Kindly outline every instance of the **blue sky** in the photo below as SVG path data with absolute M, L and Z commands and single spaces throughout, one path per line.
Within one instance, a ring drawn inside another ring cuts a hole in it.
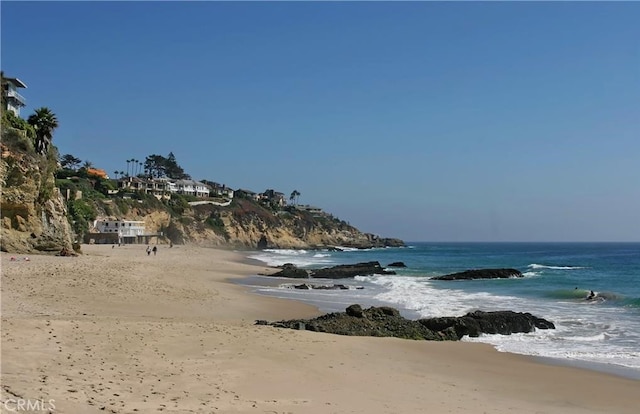
M 127 169 L 126 160 L 171 152 L 194 179 L 207 179 L 259 192 L 271 187 L 288 195 L 297 188 L 301 202 L 319 206 L 365 231 L 416 241 L 640 241 L 640 3 L 514 2 L 223 2 L 1 2 L 2 70 L 26 82 L 24 118 L 37 107 L 48 106 L 57 114 L 60 126 L 53 138 L 61 153 L 70 153 L 110 172 Z

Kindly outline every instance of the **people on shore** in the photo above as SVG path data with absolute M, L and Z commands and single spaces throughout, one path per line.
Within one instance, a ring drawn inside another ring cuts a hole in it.
M 157 250 L 157 246 L 154 246 L 152 250 L 154 255 L 155 256 L 157 252 L 158 248 Z

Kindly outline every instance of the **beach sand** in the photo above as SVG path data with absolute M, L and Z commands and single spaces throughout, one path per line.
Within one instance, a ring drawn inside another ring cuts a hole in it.
M 77 257 L 25 256 L 2 253 L 2 287 L 1 412 L 15 412 L 17 400 L 42 401 L 55 413 L 111 412 L 116 413 L 281 413 L 636 413 L 640 404 L 640 381 L 572 367 L 546 364 L 529 357 L 497 352 L 487 344 L 413 341 L 393 338 L 350 337 L 253 325 L 256 319 L 274 320 L 317 316 L 316 308 L 292 301 L 255 295 L 227 279 L 264 272 L 266 268 L 247 263 L 241 253 L 185 246 L 159 246 L 158 256 L 146 256 L 145 246 L 83 245 L 84 255 Z

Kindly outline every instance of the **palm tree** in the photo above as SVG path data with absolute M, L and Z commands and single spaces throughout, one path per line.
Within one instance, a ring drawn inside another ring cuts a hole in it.
M 117 181 L 118 177 L 119 171 L 117 170 L 114 171 L 115 178 Z
M 130 160 L 128 159 L 126 160 L 127 164 L 127 176 L 129 176 L 129 168 Z
M 42 107 L 35 110 L 34 114 L 30 115 L 27 121 L 29 124 L 33 126 L 36 134 L 36 140 L 35 144 L 37 153 L 43 155 L 47 153 L 52 140 L 53 131 L 58 127 L 58 122 L 54 113 L 48 107 Z
M 296 190 L 294 190 L 291 194 L 289 199 L 291 199 L 289 200 L 295 203 L 293 204 L 297 204 L 297 201 L 298 197 L 302 194 Z

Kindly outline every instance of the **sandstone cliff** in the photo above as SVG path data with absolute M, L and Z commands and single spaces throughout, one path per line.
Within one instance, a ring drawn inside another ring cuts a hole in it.
M 372 234 L 364 233 L 343 221 L 326 214 L 313 214 L 293 208 L 287 208 L 275 211 L 250 199 L 236 198 L 228 208 L 208 204 L 191 207 L 184 207 L 178 210 L 159 202 L 141 202 L 137 200 L 118 200 L 117 204 L 110 201 L 97 203 L 97 209 L 100 215 L 121 217 L 132 220 L 144 220 L 148 233 L 162 233 L 165 240 L 178 244 L 192 243 L 204 246 L 224 246 L 238 248 L 316 248 L 341 246 L 348 247 L 363 248 L 393 246 L 402 246 L 403 242 L 397 239 L 380 238 Z
M 162 202 L 150 195 L 141 194 L 105 196 L 99 180 L 73 177 L 58 181 L 71 201 L 65 201 L 56 185 L 54 175 L 58 169 L 56 148 L 52 146 L 46 156 L 36 154 L 30 141 L 18 130 L 9 129 L 2 132 L 2 155 L 0 170 L 2 229 L 1 250 L 18 253 L 40 252 L 59 252 L 63 249 L 71 249 L 73 240 L 82 238 L 74 233 L 74 229 L 81 233 L 98 231 L 90 226 L 95 218 L 109 217 L 144 221 L 147 232 L 162 234 L 158 241 L 177 244 L 192 243 L 204 246 L 221 246 L 237 248 L 308 248 L 345 247 L 366 248 L 404 245 L 401 240 L 380 238 L 372 234 L 365 233 L 327 213 L 307 211 L 293 207 L 275 207 L 245 198 L 237 198 L 227 207 L 210 204 L 190 206 L 184 197 L 175 196 Z
M 2 194 L 0 206 L 2 235 L 0 243 L 0 250 L 18 253 L 27 253 L 36 251 L 47 252 L 58 252 L 64 248 L 72 249 L 72 233 L 67 217 L 66 205 L 58 190 L 54 185 L 54 173 L 57 167 L 57 153 L 53 148 L 47 156 L 37 155 L 30 147 L 30 143 L 17 130 L 2 130 L 0 170 L 0 183 Z

